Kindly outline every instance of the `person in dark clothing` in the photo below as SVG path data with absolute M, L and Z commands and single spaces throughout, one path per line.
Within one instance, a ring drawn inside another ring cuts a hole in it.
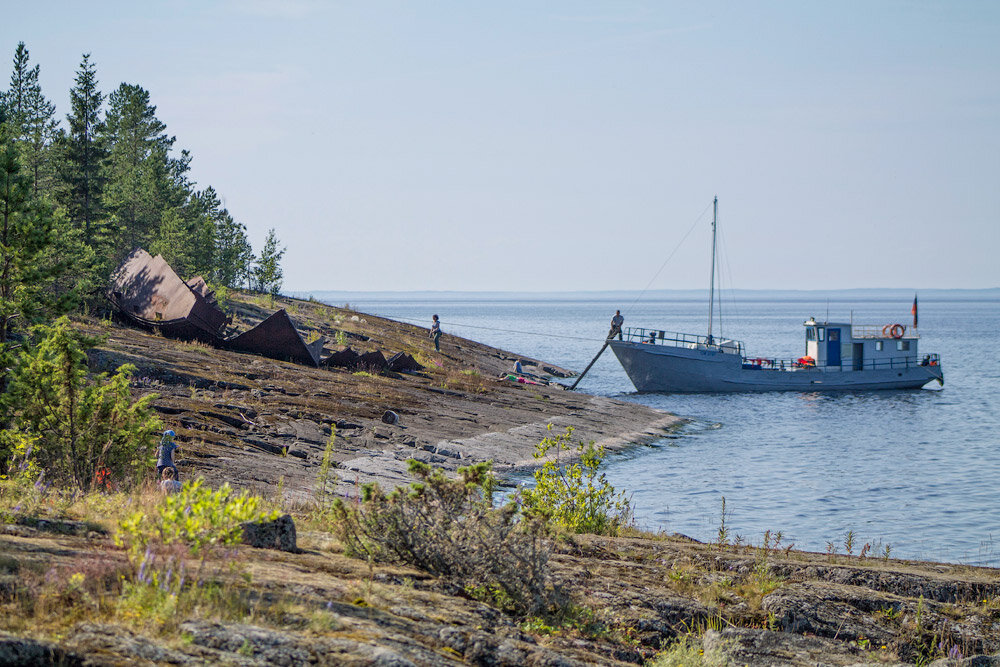
M 616 314 L 611 321 L 611 328 L 607 337 L 608 341 L 617 335 L 618 339 L 622 341 L 622 327 L 624 319 L 619 310 L 616 310 Z
M 436 351 L 440 352 L 440 340 L 442 333 L 438 314 L 434 314 L 429 336 L 433 338 Z
M 174 472 L 174 479 L 179 478 L 179 473 L 172 459 L 173 453 L 179 448 L 173 440 L 176 434 L 173 430 L 166 430 L 163 434 L 160 445 L 157 450 L 157 459 L 156 470 L 158 476 L 162 476 L 162 473 L 165 468 L 171 468 Z

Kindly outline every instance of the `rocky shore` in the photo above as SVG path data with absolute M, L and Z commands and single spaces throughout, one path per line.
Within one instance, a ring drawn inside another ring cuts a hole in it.
M 412 354 L 425 366 L 420 372 L 376 374 L 339 369 L 315 368 L 178 341 L 126 327 L 85 325 L 88 332 L 109 334 L 108 342 L 93 354 L 92 364 L 103 371 L 127 362 L 137 366 L 135 388 L 159 394 L 155 406 L 164 422 L 178 433 L 181 477 L 200 475 L 214 483 L 229 482 L 250 486 L 266 494 L 281 482 L 290 501 L 307 502 L 312 498 L 316 473 L 333 429 L 337 430 L 331 454 L 337 465 L 338 493 L 356 497 L 358 485 L 375 480 L 389 487 L 408 481 L 405 460 L 415 458 L 449 470 L 476 461 L 492 460 L 500 474 L 533 464 L 532 454 L 550 423 L 558 433 L 568 426 L 574 427 L 574 437 L 616 449 L 657 439 L 678 423 L 677 417 L 639 405 L 565 390 L 559 383 L 532 385 L 497 379 L 521 356 L 446 334 L 440 354 L 435 352 L 426 329 L 309 301 L 261 299 L 234 302 L 230 306 L 241 326 L 250 327 L 278 308 L 285 307 L 305 338 L 324 336 L 363 352 L 371 350 Z M 570 371 L 525 358 L 524 370 L 548 378 L 567 377 Z M 386 410 L 400 416 L 394 425 L 381 421 Z M 327 344 L 328 350 L 340 349 L 336 342 Z
M 281 301 L 306 337 L 321 335 L 356 348 L 407 352 L 426 367 L 422 372 L 381 375 L 306 367 L 164 338 L 94 319 L 81 327 L 110 337 L 90 358 L 93 368 L 105 371 L 125 362 L 136 364 L 135 390 L 160 394 L 155 409 L 178 434 L 182 479 L 197 476 L 250 488 L 283 504 L 296 518 L 298 543 L 267 538 L 279 550 L 243 546 L 210 565 L 233 591 L 242 591 L 240 607 L 191 612 L 179 618 L 98 614 L 91 580 L 113 581 L 127 561 L 100 516 L 10 520 L 0 525 L 0 665 L 33 664 L 92 665 L 170 664 L 287 665 L 601 665 L 646 664 L 818 665 L 901 664 L 1000 665 L 1000 572 L 987 568 L 795 551 L 768 536 L 755 545 L 703 544 L 684 537 L 635 533 L 625 537 L 564 536 L 554 540 L 550 565 L 568 600 L 564 619 L 514 619 L 449 582 L 409 567 L 381 565 L 347 557 L 338 541 L 309 513 L 321 460 L 329 446 L 338 493 L 351 498 L 367 480 L 390 486 L 406 482 L 405 460 L 416 458 L 450 470 L 473 461 L 492 460 L 501 474 L 531 465 L 534 448 L 551 424 L 612 448 L 641 445 L 670 431 L 678 418 L 642 406 L 566 391 L 556 384 L 526 385 L 497 379 L 513 362 L 515 354 L 447 336 L 438 355 L 421 328 L 311 302 Z M 269 301 L 243 297 L 229 306 L 241 324 L 252 324 L 275 310 Z M 525 370 L 555 377 L 568 372 L 531 359 Z M 80 572 L 81 588 L 65 590 L 50 583 Z M 386 410 L 399 415 L 396 424 L 381 421 Z

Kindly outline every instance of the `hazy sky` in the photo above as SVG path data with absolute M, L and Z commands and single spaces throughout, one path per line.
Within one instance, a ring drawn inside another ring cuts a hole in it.
M 148 88 L 160 119 L 194 157 L 192 175 L 201 187 L 214 185 L 258 249 L 271 225 L 286 246 L 285 290 L 537 290 L 699 288 L 708 285 L 710 200 L 719 195 L 725 285 L 739 288 L 1000 287 L 1000 2 L 584 2 L 357 1 L 3 2 L 0 30 L 4 88 L 17 41 L 24 41 L 61 119 L 82 53 L 90 52 L 104 93 L 127 81 Z M 701 221 L 655 280 L 654 276 L 697 220 Z

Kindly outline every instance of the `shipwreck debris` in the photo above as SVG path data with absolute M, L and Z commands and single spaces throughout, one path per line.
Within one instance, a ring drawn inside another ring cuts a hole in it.
M 259 354 L 267 357 L 317 366 L 325 339 L 321 337 L 313 343 L 305 342 L 284 309 L 273 314 L 253 328 L 231 338 L 224 338 L 221 330 L 230 320 L 218 305 L 213 293 L 201 276 L 185 282 L 174 271 L 161 255 L 153 256 L 141 248 L 133 251 L 113 274 L 107 296 L 122 316 L 140 326 L 159 330 L 166 336 L 185 339 L 197 339 L 219 348 Z
M 237 351 L 259 354 L 271 358 L 292 361 L 306 365 L 319 366 L 321 352 L 326 339 L 321 337 L 312 343 L 305 343 L 285 309 L 281 309 L 273 314 L 253 328 L 234 337 L 223 341 L 223 347 Z
M 227 317 L 201 277 L 193 279 L 190 284 L 183 281 L 173 270 L 160 254 L 154 257 L 142 249 L 135 249 L 112 275 L 108 296 L 121 315 L 142 327 L 159 329 L 165 335 L 178 338 L 197 339 L 213 344 L 221 338 L 222 327 L 227 323 Z
M 217 303 L 214 293 L 201 275 L 184 282 L 161 255 L 153 256 L 139 247 L 125 259 L 112 276 L 107 295 L 117 312 L 125 319 L 142 328 L 158 330 L 168 337 L 199 340 L 219 348 L 248 353 L 314 366 L 322 365 L 352 370 L 361 369 L 377 372 L 416 371 L 424 369 L 411 355 L 400 352 L 387 359 L 381 351 L 375 350 L 361 354 L 348 347 L 320 360 L 326 339 L 322 336 L 310 343 L 306 342 L 285 310 L 277 311 L 251 329 L 230 337 L 224 337 L 223 328 L 232 321 Z M 362 334 L 346 333 L 350 337 L 365 341 L 370 339 Z

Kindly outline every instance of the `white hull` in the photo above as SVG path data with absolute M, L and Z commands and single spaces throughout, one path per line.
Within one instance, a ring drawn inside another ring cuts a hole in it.
M 918 389 L 934 379 L 944 384 L 941 365 L 925 366 L 916 363 L 903 363 L 890 368 L 851 370 L 848 366 L 780 368 L 745 368 L 741 355 L 713 349 L 695 348 L 612 340 L 609 344 L 637 390 L 643 392 L 709 392 L 824 391 L 901 389 Z

